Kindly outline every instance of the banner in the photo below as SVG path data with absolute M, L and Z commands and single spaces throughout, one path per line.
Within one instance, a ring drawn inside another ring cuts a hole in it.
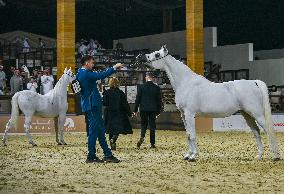
M 232 115 L 232 116 L 224 118 L 214 118 L 213 121 L 213 131 L 250 131 L 250 129 L 242 115 Z M 273 125 L 275 130 L 278 131 L 284 132 L 284 114 L 273 114 L 272 117 Z

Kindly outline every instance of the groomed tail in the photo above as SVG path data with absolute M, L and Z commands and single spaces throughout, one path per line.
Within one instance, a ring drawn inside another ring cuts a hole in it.
M 12 103 L 11 121 L 10 119 L 12 126 L 14 126 L 16 129 L 18 121 L 19 113 L 18 98 L 20 94 L 18 91 L 12 98 L 11 105 Z
M 268 90 L 266 85 L 263 81 L 257 80 L 255 80 L 256 83 L 261 90 L 263 99 L 263 104 L 265 120 L 265 128 L 269 131 L 266 131 L 269 137 L 270 142 L 273 153 L 275 158 L 280 158 L 279 149 L 278 144 L 276 139 L 273 125 L 272 121 L 271 110 L 271 106 L 270 106 Z

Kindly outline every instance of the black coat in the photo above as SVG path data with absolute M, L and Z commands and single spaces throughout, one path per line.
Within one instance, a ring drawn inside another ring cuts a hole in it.
M 151 81 L 146 81 L 148 82 L 144 83 L 138 91 L 135 102 L 135 105 L 134 112 L 137 112 L 139 106 L 140 111 L 152 111 L 157 113 L 158 115 L 161 111 L 162 106 L 161 93 L 160 87 L 155 84 Z
M 105 91 L 103 95 L 103 104 L 105 107 L 104 117 L 105 121 L 106 129 L 106 133 L 119 134 L 131 134 L 133 133 L 131 125 L 129 120 L 129 116 L 132 114 L 125 94 L 124 92 L 117 88 L 112 88 L 110 89 Z

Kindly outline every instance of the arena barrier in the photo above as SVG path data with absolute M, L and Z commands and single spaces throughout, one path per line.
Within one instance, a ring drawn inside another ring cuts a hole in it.
M 185 130 L 181 117 L 180 118 L 180 113 L 176 112 L 164 112 L 158 117 L 157 122 L 157 129 L 168 130 Z M 54 133 L 55 129 L 54 128 L 54 118 L 45 118 L 34 116 L 32 120 L 32 126 L 30 130 L 31 133 Z M 85 119 L 83 115 L 78 116 L 74 115 L 67 114 L 66 121 L 64 125 L 64 130 L 67 132 L 85 132 L 86 128 Z M 209 118 L 196 118 L 196 127 L 198 131 L 202 132 L 211 131 L 213 130 L 212 125 L 213 127 L 213 119 Z M 6 124 L 10 118 L 10 114 L 2 114 L 0 117 L 0 133 L 4 133 Z M 24 116 L 20 115 L 19 118 L 18 125 L 17 129 L 11 129 L 10 133 L 24 133 L 24 126 L 23 128 L 24 120 Z M 140 127 L 140 117 L 131 118 L 131 122 L 133 127 L 139 129 Z
M 204 118 L 200 117 L 196 118 L 196 128 L 198 132 L 219 131 L 250 131 L 250 130 L 242 116 L 240 114 L 236 114 L 229 117 L 223 118 Z M 166 130 L 185 130 L 184 126 L 179 113 L 177 112 L 164 112 L 158 117 L 157 122 L 157 129 Z M 30 130 L 31 133 L 54 133 L 54 120 L 51 118 L 43 118 L 34 116 L 32 122 L 32 127 Z M 83 115 L 77 116 L 73 114 L 68 114 L 64 127 L 65 132 L 85 132 L 86 130 L 85 119 Z M 284 114 L 277 113 L 279 114 L 273 114 L 272 118 L 275 131 L 284 132 Z M 10 118 L 10 114 L 1 114 L 0 119 L 0 133 L 4 133 L 6 123 L 7 123 Z M 11 129 L 11 133 L 24 133 L 23 125 L 24 123 L 24 117 L 20 115 L 17 129 Z M 133 128 L 140 129 L 140 118 L 139 116 L 135 118 L 131 118 L 131 123 Z
M 239 114 L 235 114 L 237 115 L 231 115 L 230 117 L 222 118 L 214 118 L 213 121 L 213 131 L 251 131 L 243 117 Z M 272 115 L 272 117 L 273 125 L 275 130 L 280 132 L 284 132 L 284 113 L 276 113 Z

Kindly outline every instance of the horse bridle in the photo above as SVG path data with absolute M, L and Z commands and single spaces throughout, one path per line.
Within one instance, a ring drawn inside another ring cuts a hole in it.
M 154 60 L 148 61 L 151 62 L 156 61 L 164 58 L 168 56 L 169 54 L 168 52 L 165 56 L 158 58 L 157 57 L 161 56 L 160 55 L 160 53 L 156 53 L 155 56 L 156 57 Z M 156 55 L 159 54 L 158 56 Z

